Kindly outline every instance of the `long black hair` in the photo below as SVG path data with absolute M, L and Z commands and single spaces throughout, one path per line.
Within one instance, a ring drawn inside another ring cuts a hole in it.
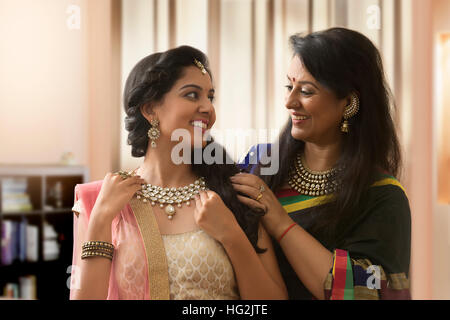
M 394 123 L 391 112 L 395 110 L 395 104 L 385 78 L 381 56 L 378 50 L 370 40 L 360 33 L 343 28 L 334 28 L 304 36 L 297 34 L 290 37 L 290 43 L 294 56 L 298 56 L 307 70 L 320 84 L 333 92 L 339 100 L 357 92 L 360 100 L 360 109 L 358 114 L 349 120 L 350 128 L 349 133 L 343 134 L 341 154 L 336 165 L 344 168 L 336 179 L 342 180 L 342 186 L 334 195 L 336 200 L 315 208 L 321 217 L 311 229 L 311 233 L 317 236 L 319 232 L 326 243 L 335 243 L 344 232 L 347 222 L 358 217 L 358 208 L 372 183 L 379 177 L 380 171 L 398 177 L 401 164 L 401 153 Z M 289 119 L 279 136 L 280 171 L 275 175 L 262 177 L 272 190 L 277 190 L 287 182 L 290 167 L 298 153 L 304 151 L 305 142 L 294 139 L 291 134 L 293 120 Z
M 207 56 L 199 50 L 189 46 L 181 46 L 164 52 L 152 54 L 139 61 L 129 74 L 124 90 L 125 126 L 128 133 L 127 143 L 132 146 L 132 157 L 142 157 L 146 154 L 149 140 L 147 135 L 150 125 L 147 119 L 143 117 L 140 107 L 150 103 L 160 102 L 173 86 L 183 75 L 186 67 L 194 66 L 195 59 L 202 63 L 212 79 Z M 192 170 L 196 175 L 205 177 L 208 188 L 220 195 L 226 206 L 231 210 L 256 251 L 260 253 L 266 251 L 257 247 L 259 222 L 262 214 L 254 211 L 239 201 L 236 192 L 231 184 L 230 177 L 239 173 L 239 169 L 230 159 L 225 149 L 212 140 L 204 147 L 213 150 L 211 156 L 215 159 L 215 151 L 222 149 L 220 153 L 223 155 L 222 163 L 207 164 L 203 162 L 199 164 L 194 161 L 195 150 L 192 154 Z

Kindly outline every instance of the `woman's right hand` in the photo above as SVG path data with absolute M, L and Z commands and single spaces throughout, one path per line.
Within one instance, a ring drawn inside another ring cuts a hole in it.
M 113 220 L 130 200 L 136 192 L 142 188 L 141 185 L 147 182 L 139 176 L 134 176 L 124 179 L 118 174 L 108 173 L 103 180 L 102 186 L 92 211 L 92 218 L 99 218 L 104 221 L 112 222 Z

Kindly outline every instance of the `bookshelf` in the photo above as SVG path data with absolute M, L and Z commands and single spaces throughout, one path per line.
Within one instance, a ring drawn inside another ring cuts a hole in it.
M 84 183 L 88 181 L 89 170 L 83 166 L 67 165 L 14 165 L 0 164 L 0 245 L 1 250 L 0 261 L 0 296 L 4 296 L 4 291 L 16 292 L 19 298 L 26 298 L 34 297 L 39 300 L 69 300 L 69 290 L 67 283 L 70 276 L 70 268 L 72 261 L 73 235 L 73 215 L 71 209 L 74 202 L 74 189 L 76 184 Z

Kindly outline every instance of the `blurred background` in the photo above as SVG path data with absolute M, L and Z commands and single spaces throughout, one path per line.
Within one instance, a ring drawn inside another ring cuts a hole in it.
M 285 74 L 291 55 L 287 38 L 294 33 L 304 33 L 340 26 L 356 30 L 368 36 L 382 52 L 386 73 L 398 106 L 395 116 L 403 149 L 404 165 L 401 181 L 407 191 L 412 211 L 412 250 L 410 279 L 413 299 L 450 299 L 450 55 L 450 0 L 0 0 L 0 220 L 2 228 L 0 268 L 0 293 L 9 298 L 40 299 L 67 299 L 71 260 L 73 186 L 78 183 L 102 179 L 108 171 L 135 169 L 143 159 L 132 158 L 123 122 L 124 114 L 121 102 L 123 85 L 130 70 L 140 59 L 152 53 L 185 44 L 199 48 L 209 56 L 216 88 L 216 139 L 224 144 L 237 161 L 252 144 L 271 140 L 288 118 L 284 103 Z

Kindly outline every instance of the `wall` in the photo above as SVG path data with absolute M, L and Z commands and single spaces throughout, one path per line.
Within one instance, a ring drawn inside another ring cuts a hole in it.
M 0 0 L 0 144 L 2 148 L 0 154 L 0 163 L 55 163 L 59 161 L 62 153 L 68 151 L 73 152 L 79 164 L 88 164 L 88 153 L 86 148 L 88 137 L 87 97 L 86 76 L 86 55 L 85 30 L 83 22 L 80 29 L 70 30 L 67 26 L 67 20 L 71 14 L 65 13 L 70 4 L 79 4 L 83 18 L 86 6 L 84 1 L 55 0 Z
M 435 57 L 434 72 L 434 87 L 433 138 L 433 239 L 433 267 L 432 271 L 434 275 L 433 282 L 433 299 L 450 299 L 450 221 L 449 217 L 450 213 L 450 205 L 449 201 L 450 195 L 449 190 L 440 190 L 440 192 L 445 192 L 445 194 L 438 195 L 438 186 L 439 176 L 449 177 L 450 167 L 448 161 L 446 167 L 438 167 L 439 160 L 438 156 L 445 156 L 441 151 L 449 149 L 448 140 L 446 146 L 442 145 L 444 135 L 450 136 L 448 124 L 450 123 L 450 101 L 448 93 L 448 86 L 450 83 L 450 49 L 447 49 L 447 66 L 443 66 L 441 58 L 438 53 L 439 35 L 443 33 L 450 35 L 450 1 L 446 0 L 433 0 L 433 34 L 432 38 Z M 444 83 L 442 78 L 440 76 L 446 77 L 446 82 Z M 446 101 L 442 99 L 445 93 L 447 97 Z

